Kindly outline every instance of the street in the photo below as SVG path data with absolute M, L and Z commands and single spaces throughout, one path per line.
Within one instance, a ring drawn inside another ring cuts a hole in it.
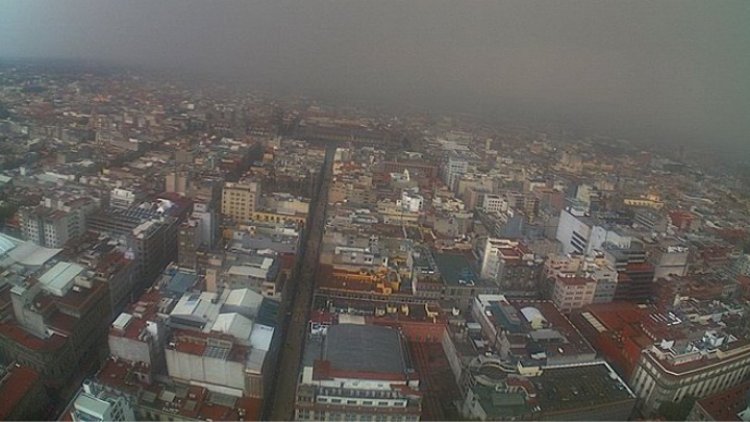
M 277 361 L 273 390 L 273 394 L 269 395 L 272 402 L 269 420 L 293 420 L 296 389 L 310 309 L 314 290 L 319 258 L 319 250 L 325 225 L 327 198 L 332 169 L 332 161 L 335 148 L 329 147 L 326 151 L 325 159 L 317 191 L 311 201 L 311 211 L 305 231 L 303 255 L 298 261 L 293 274 L 284 286 L 282 303 L 279 314 L 283 319 L 281 324 L 282 332 L 282 343 Z

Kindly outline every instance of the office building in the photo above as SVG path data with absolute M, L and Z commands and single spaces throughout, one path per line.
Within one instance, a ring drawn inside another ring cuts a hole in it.
M 258 207 L 258 202 L 260 198 L 260 183 L 256 182 L 225 182 L 222 193 L 221 211 L 223 216 L 237 222 L 246 222 L 252 219 L 252 216 Z

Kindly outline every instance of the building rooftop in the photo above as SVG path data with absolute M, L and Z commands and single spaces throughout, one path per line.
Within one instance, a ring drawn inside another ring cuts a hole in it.
M 403 374 L 411 370 L 405 348 L 398 331 L 389 327 L 367 325 L 340 324 L 329 327 L 323 347 L 323 359 L 329 361 L 331 369 L 339 371 L 354 372 Z
M 626 400 L 635 400 L 635 395 L 607 364 L 601 362 L 596 364 L 568 367 L 546 369 L 541 376 L 531 379 L 537 390 L 538 404 L 542 412 L 548 415 L 580 410 L 579 408 L 603 406 Z
M 443 280 L 447 284 L 453 286 L 471 286 L 477 284 L 479 279 L 470 262 L 466 255 L 462 254 L 448 253 L 436 253 L 434 256 L 436 264 Z
M 136 375 L 137 367 L 129 364 L 122 360 L 117 361 L 110 359 L 104 365 L 95 378 L 99 383 L 115 388 L 120 391 L 134 395 L 137 399 L 140 405 L 158 409 L 163 409 L 175 414 L 175 417 L 209 420 L 260 420 L 262 408 L 262 400 L 248 397 L 238 398 L 208 391 L 205 387 L 185 384 L 178 381 L 169 384 L 158 381 L 148 384 L 140 381 Z
M 39 373 L 27 366 L 19 366 L 11 365 L 0 370 L 0 397 L 3 397 L 0 401 L 0 420 L 7 420 L 14 408 L 24 397 L 39 380 Z
M 737 414 L 748 408 L 750 404 L 750 382 L 744 382 L 734 387 L 706 397 L 697 401 L 697 405 L 700 405 L 706 413 L 712 417 L 714 421 L 738 421 L 743 420 Z
M 59 262 L 40 277 L 39 280 L 42 284 L 44 289 L 56 296 L 64 296 L 72 286 L 75 278 L 79 274 L 85 269 L 81 266 L 73 263 L 65 262 Z

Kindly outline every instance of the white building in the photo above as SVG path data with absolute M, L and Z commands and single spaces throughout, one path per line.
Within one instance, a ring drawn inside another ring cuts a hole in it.
M 449 156 L 444 168 L 444 182 L 449 189 L 453 190 L 460 176 L 468 172 L 469 164 L 466 159 L 456 154 L 453 154 Z
M 402 190 L 401 200 L 397 202 L 397 206 L 401 206 L 405 210 L 412 213 L 416 213 L 422 211 L 424 202 L 423 196 L 418 193 L 418 189 L 411 190 Z
M 93 382 L 86 380 L 83 384 L 83 389 L 78 394 L 74 400 L 73 408 L 71 412 L 72 419 L 77 422 L 110 421 L 131 421 L 135 420 L 135 414 L 132 407 L 125 397 L 108 392 L 106 389 Z
M 110 193 L 110 207 L 117 209 L 127 209 L 133 206 L 139 198 L 134 191 L 129 190 L 120 188 L 114 188 Z
M 226 290 L 220 296 L 213 292 L 185 293 L 169 315 L 170 325 L 175 328 L 165 351 L 167 371 L 170 376 L 183 381 L 202 386 L 212 391 L 238 397 L 245 396 L 262 398 L 271 372 L 267 367 L 270 360 L 265 358 L 271 348 L 275 329 L 254 319 L 264 301 L 262 297 L 248 289 Z
M 518 241 L 508 239 L 488 237 L 485 241 L 484 247 L 482 251 L 481 259 L 480 276 L 482 279 L 493 280 L 497 279 L 501 271 L 504 258 L 504 252 L 516 258 L 520 258 L 521 261 L 533 261 L 534 257 L 533 253 L 521 247 Z M 522 256 L 518 257 L 519 253 Z
M 561 242 L 564 254 L 579 253 L 586 255 L 590 255 L 596 250 L 601 250 L 604 243 L 610 243 L 618 246 L 622 248 L 629 248 L 632 240 L 630 236 L 620 234 L 619 232 L 599 224 L 592 218 L 579 215 L 571 209 L 563 209 L 561 213 L 556 235 L 556 239 Z
M 509 206 L 507 200 L 503 197 L 499 195 L 488 194 L 483 197 L 482 209 L 483 208 L 485 212 L 492 214 L 497 214 L 507 212 Z

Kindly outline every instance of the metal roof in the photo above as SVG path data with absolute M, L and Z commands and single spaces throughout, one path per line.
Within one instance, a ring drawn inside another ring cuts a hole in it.
M 56 265 L 42 275 L 38 280 L 43 284 L 43 288 L 53 294 L 58 296 L 62 296 L 66 294 L 68 290 L 72 287 L 75 277 L 85 269 L 78 264 L 66 262 L 58 262 Z
M 324 347 L 324 358 L 330 361 L 333 368 L 345 371 L 358 371 L 388 373 L 403 373 L 407 371 L 404 356 L 404 352 L 398 331 L 389 327 L 366 325 L 339 324 L 329 327 Z

